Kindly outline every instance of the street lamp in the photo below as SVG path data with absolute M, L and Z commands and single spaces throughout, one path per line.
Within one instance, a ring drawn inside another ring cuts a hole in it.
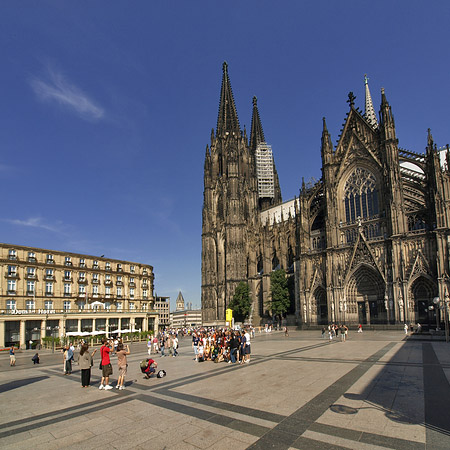
M 449 297 L 447 292 L 446 290 L 444 300 L 442 300 L 438 297 L 433 298 L 433 302 L 435 306 L 437 319 L 436 320 L 438 325 L 438 310 L 440 309 L 444 315 L 445 334 L 447 344 L 449 341 Z
M 439 316 L 438 312 L 440 307 L 440 298 L 438 297 L 434 297 L 433 300 L 434 307 L 432 306 L 429 308 L 434 309 L 436 318 L 436 331 L 438 331 L 440 330 L 439 323 Z

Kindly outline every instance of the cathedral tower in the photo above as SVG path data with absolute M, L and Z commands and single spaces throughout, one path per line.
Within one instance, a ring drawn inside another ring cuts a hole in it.
M 248 230 L 257 225 L 258 215 L 258 195 L 254 153 L 249 148 L 246 135 L 241 131 L 228 73 L 228 67 L 226 61 L 223 65 L 223 73 L 216 132 L 212 131 L 210 147 L 206 148 L 204 171 L 204 190 L 202 236 L 202 298 L 203 324 L 223 323 L 225 319 L 225 311 L 239 282 L 247 280 L 248 272 Z

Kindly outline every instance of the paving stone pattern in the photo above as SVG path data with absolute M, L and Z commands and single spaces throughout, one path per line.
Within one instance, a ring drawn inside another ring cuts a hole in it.
M 294 331 L 286 338 L 283 333 L 259 334 L 252 342 L 252 358 L 250 364 L 240 365 L 194 361 L 189 338 L 181 339 L 180 357 L 153 357 L 167 372 L 166 378 L 145 380 L 139 370 L 139 361 L 147 356 L 145 343 L 132 343 L 125 390 L 99 391 L 98 355 L 92 371 L 92 387 L 81 389 L 80 374 L 77 364 L 69 377 L 63 374 L 62 355 L 41 351 L 41 365 L 32 366 L 30 351 L 17 354 L 17 367 L 9 367 L 9 355 L 0 354 L 0 449 L 13 449 L 94 449 L 98 448 L 137 449 L 341 449 L 450 449 L 450 345 L 443 342 L 404 341 L 402 332 L 351 332 L 347 343 L 322 341 L 318 332 Z M 117 379 L 117 361 L 112 357 L 114 372 L 111 378 L 113 386 Z

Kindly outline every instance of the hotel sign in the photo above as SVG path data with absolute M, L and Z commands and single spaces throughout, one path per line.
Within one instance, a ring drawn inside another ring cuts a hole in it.
M 13 315 L 33 314 L 54 314 L 57 312 L 54 310 L 47 310 L 43 309 L 33 310 L 20 310 L 14 309 L 16 310 L 8 310 L 7 312 Z

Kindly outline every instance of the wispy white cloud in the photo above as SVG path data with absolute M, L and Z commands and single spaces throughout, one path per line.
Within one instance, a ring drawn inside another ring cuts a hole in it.
M 47 74 L 45 78 L 39 78 L 35 77 L 30 80 L 30 85 L 40 100 L 47 102 L 55 102 L 71 110 L 84 119 L 89 121 L 98 120 L 104 117 L 105 113 L 104 109 L 100 106 L 78 87 L 73 84 L 60 72 L 50 67 L 47 67 Z
M 61 234 L 65 234 L 64 228 L 65 228 L 61 221 L 57 221 L 57 222 L 53 224 L 49 224 L 45 222 L 45 220 L 40 217 L 32 217 L 27 219 L 21 220 L 23 219 L 2 219 L 2 221 L 16 225 L 21 226 L 38 228 L 57 233 Z

